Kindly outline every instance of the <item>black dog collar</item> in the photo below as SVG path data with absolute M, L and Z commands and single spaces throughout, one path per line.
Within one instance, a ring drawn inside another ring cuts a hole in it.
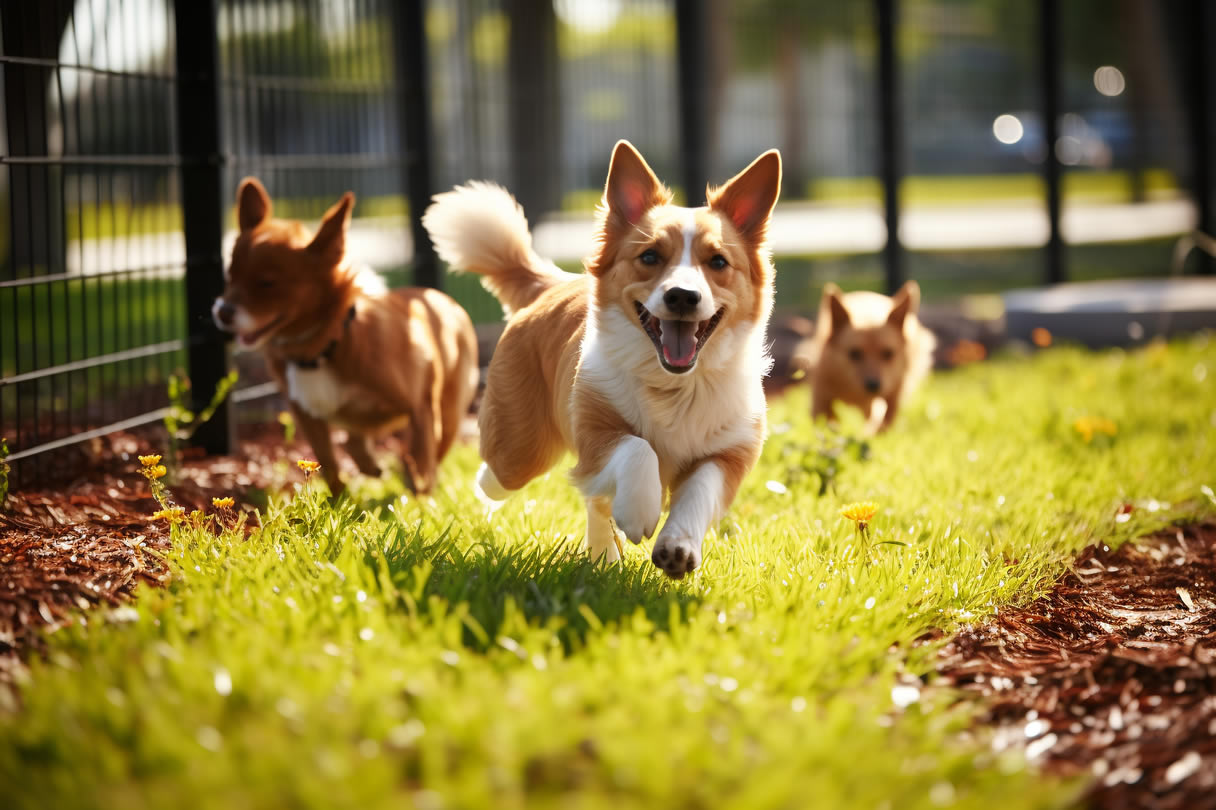
M 288 362 L 300 369 L 315 369 L 319 367 L 321 360 L 329 360 L 338 345 L 340 338 L 335 338 L 330 341 L 318 355 L 308 359 L 299 360 L 293 359 Z M 343 336 L 356 316 L 356 308 L 353 304 L 348 310 L 343 326 Z

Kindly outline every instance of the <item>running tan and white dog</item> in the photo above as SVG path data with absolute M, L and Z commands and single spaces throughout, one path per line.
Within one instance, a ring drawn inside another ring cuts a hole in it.
M 244 179 L 237 194 L 239 232 L 225 276 L 225 290 L 212 309 L 218 327 L 236 334 L 240 347 L 260 350 L 279 389 L 288 398 L 295 419 L 312 446 L 330 489 L 336 495 L 343 490 L 330 433 L 330 423 L 346 429 L 350 438 L 344 446 L 362 473 L 375 476 L 381 472 L 371 453 L 370 439 L 409 427 L 411 448 L 403 463 L 411 487 L 421 495 L 433 487 L 437 467 L 458 434 L 479 382 L 476 335 L 467 313 L 451 298 L 435 290 L 410 288 L 388 291 L 377 273 L 348 262 L 345 242 L 354 196 L 350 191 L 326 213 L 315 236 L 301 222 L 273 218 L 271 199 L 256 178 Z
M 619 559 L 616 528 L 635 544 L 655 534 L 668 493 L 671 511 L 654 544 L 652 562 L 677 580 L 701 564 L 703 536 L 731 504 L 741 480 L 757 460 L 766 432 L 766 406 L 761 382 L 770 365 L 764 340 L 773 298 L 773 275 L 765 231 L 780 188 L 781 164 L 777 151 L 767 152 L 722 187 L 708 190 L 708 207 L 692 209 L 671 205 L 672 195 L 628 141 L 615 146 L 600 211 L 597 245 L 582 276 L 564 272 L 534 253 L 523 211 L 504 189 L 477 181 L 438 196 L 423 220 L 441 256 L 455 268 L 478 273 L 510 317 L 491 362 L 480 415 L 482 465 L 477 486 L 491 500 L 501 500 L 553 466 L 568 448 L 578 455 L 572 478 L 587 500 L 586 544 L 593 558 Z
M 837 401 L 860 408 L 867 421 L 867 433 L 885 431 L 893 424 L 902 402 L 927 376 L 931 368 L 936 338 L 918 320 L 920 289 L 917 282 L 909 280 L 891 297 L 868 291 L 844 293 L 833 282 L 825 285 L 814 335 L 796 350 L 797 360 L 808 370 L 813 390 L 812 417 L 835 421 Z

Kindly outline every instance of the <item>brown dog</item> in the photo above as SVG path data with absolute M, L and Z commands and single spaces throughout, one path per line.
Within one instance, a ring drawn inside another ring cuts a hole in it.
M 780 188 L 779 154 L 769 151 L 721 188 L 708 190 L 708 207 L 681 208 L 631 144 L 621 141 L 614 150 L 601 209 L 598 238 L 584 275 L 566 274 L 533 252 L 524 213 L 504 189 L 477 182 L 438 196 L 423 220 L 441 255 L 456 268 L 480 274 L 511 316 L 491 362 L 480 418 L 483 465 L 477 479 L 481 492 L 498 501 L 552 467 L 568 448 L 579 456 L 572 476 L 587 499 L 587 543 L 592 557 L 619 558 L 613 524 L 634 543 L 654 534 L 668 492 L 671 511 L 656 540 L 651 560 L 671 577 L 679 579 L 700 565 L 703 536 L 731 504 L 741 480 L 758 458 L 765 434 L 766 406 L 761 380 L 770 366 L 764 334 L 772 304 L 774 276 L 765 231 Z
M 824 289 L 814 335 L 798 351 L 809 368 L 813 394 L 812 417 L 836 421 L 835 403 L 839 401 L 859 408 L 867 418 L 869 432 L 889 429 L 898 412 L 902 399 L 922 381 L 931 368 L 935 336 L 918 322 L 920 291 L 916 281 L 908 281 L 893 297 L 862 291 L 843 294 L 835 284 L 829 283 Z M 874 407 L 881 400 L 885 406 Z
M 372 455 L 369 440 L 410 426 L 410 451 L 404 460 L 407 479 L 415 492 L 426 493 L 433 487 L 437 466 L 455 439 L 475 393 L 479 377 L 476 336 L 467 313 L 450 297 L 432 289 L 412 288 L 389 291 L 373 271 L 353 266 L 346 258 L 345 242 L 354 196 L 349 191 L 325 215 L 315 236 L 300 222 L 272 218 L 272 202 L 258 179 L 248 178 L 241 183 L 237 197 L 240 232 L 234 246 L 223 295 L 214 302 L 213 315 L 219 328 L 235 333 L 241 348 L 261 350 L 270 372 L 312 446 L 332 493 L 339 494 L 343 488 L 330 435 L 330 424 L 347 429 L 346 449 L 362 473 L 376 477 L 381 472 Z

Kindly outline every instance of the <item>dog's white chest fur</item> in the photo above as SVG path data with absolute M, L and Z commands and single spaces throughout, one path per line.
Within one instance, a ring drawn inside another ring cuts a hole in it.
M 343 403 L 342 386 L 331 370 L 324 365 L 314 368 L 302 368 L 289 364 L 286 371 L 287 391 L 288 397 L 307 413 L 319 419 L 330 420 L 338 413 Z

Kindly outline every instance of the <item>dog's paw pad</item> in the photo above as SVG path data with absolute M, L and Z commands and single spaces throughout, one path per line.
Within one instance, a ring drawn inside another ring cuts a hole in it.
M 699 567 L 701 560 L 700 545 L 687 538 L 661 538 L 656 542 L 652 555 L 652 562 L 670 577 L 677 580 L 681 579 L 687 574 Z

